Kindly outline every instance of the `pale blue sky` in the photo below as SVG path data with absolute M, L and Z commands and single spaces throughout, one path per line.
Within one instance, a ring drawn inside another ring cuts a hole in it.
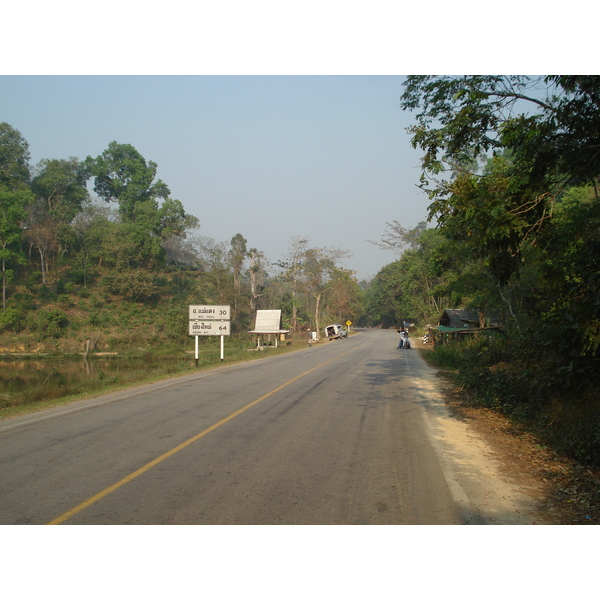
M 366 242 L 381 239 L 386 221 L 397 220 L 410 227 L 427 218 L 427 197 L 416 187 L 419 177 L 419 153 L 411 148 L 405 129 L 413 119 L 399 108 L 403 77 L 393 76 L 1 76 L 0 118 L 19 130 L 29 143 L 32 166 L 44 158 L 98 156 L 113 141 L 131 144 L 147 159 L 158 164 L 158 176 L 171 188 L 172 196 L 182 201 L 187 211 L 200 219 L 200 234 L 228 242 L 235 233 L 242 233 L 251 246 L 263 251 L 273 262 L 284 257 L 292 235 L 308 237 L 311 245 L 341 247 L 354 254 L 344 265 L 356 271 L 359 279 L 373 276 L 395 256 Z
M 367 243 L 381 238 L 387 221 L 397 220 L 409 228 L 426 219 L 428 198 L 418 189 L 420 154 L 411 148 L 406 130 L 413 117 L 398 108 L 403 73 L 521 73 L 586 71 L 581 59 L 594 59 L 595 20 L 581 21 L 578 0 L 566 14 L 540 13 L 536 6 L 509 1 L 501 11 L 470 0 L 457 9 L 437 0 L 422 7 L 383 0 L 355 4 L 333 0 L 308 0 L 299 6 L 268 0 L 189 4 L 178 1 L 156 6 L 134 0 L 107 0 L 98 8 L 59 0 L 51 4 L 13 3 L 5 8 L 7 25 L 0 40 L 0 118 L 19 130 L 29 143 L 33 166 L 41 159 L 97 156 L 113 141 L 131 144 L 147 159 L 158 163 L 158 174 L 189 212 L 201 220 L 200 234 L 225 242 L 238 232 L 275 262 L 286 253 L 291 235 L 308 236 L 312 245 L 344 247 L 354 255 L 346 263 L 360 279 L 372 276 L 396 257 Z M 559 26 L 561 43 L 540 45 L 539 36 L 531 36 L 533 19 L 536 31 L 555 31 Z M 572 52 L 577 52 L 577 68 L 573 68 Z

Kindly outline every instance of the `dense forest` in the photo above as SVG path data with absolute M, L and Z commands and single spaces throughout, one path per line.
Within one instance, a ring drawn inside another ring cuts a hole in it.
M 112 142 L 99 157 L 47 159 L 31 167 L 27 142 L 11 124 L 0 123 L 0 258 L 2 294 L 0 345 L 4 350 L 52 348 L 75 351 L 89 338 L 105 349 L 138 344 L 175 344 L 187 340 L 187 304 L 231 304 L 233 334 L 244 335 L 252 327 L 256 309 L 282 308 L 283 326 L 295 332 L 319 329 L 329 320 L 365 326 L 395 327 L 406 321 L 434 327 L 445 308 L 472 308 L 500 315 L 503 330 L 450 349 L 443 347 L 432 353 L 440 365 L 453 370 L 456 381 L 480 401 L 524 421 L 534 421 L 543 434 L 576 457 L 600 463 L 600 375 L 598 351 L 600 340 L 600 205 L 597 186 L 600 173 L 600 76 L 463 76 L 409 76 L 405 82 L 399 108 L 415 113 L 415 123 L 410 129 L 413 146 L 423 152 L 421 188 L 430 200 L 428 221 L 409 229 L 393 219 L 377 245 L 397 251 L 398 258 L 386 266 L 369 282 L 358 282 L 353 272 L 339 266 L 344 250 L 313 247 L 307 238 L 291 237 L 287 255 L 270 261 L 260 249 L 249 248 L 242 232 L 225 242 L 199 234 L 200 224 L 156 177 L 157 165 L 144 159 L 131 145 Z

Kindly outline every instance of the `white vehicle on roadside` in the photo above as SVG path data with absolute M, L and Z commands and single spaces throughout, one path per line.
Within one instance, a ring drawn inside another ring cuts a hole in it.
M 332 324 L 325 327 L 325 332 L 326 336 L 330 341 L 334 339 L 339 339 L 347 337 L 347 331 L 339 324 Z

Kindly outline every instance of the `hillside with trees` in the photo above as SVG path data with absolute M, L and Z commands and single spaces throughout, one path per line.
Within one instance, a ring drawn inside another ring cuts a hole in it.
M 111 142 L 103 153 L 95 157 L 44 160 L 31 168 L 28 142 L 8 123 L 0 123 L 0 263 L 2 278 L 2 310 L 0 314 L 0 348 L 5 351 L 35 352 L 48 351 L 80 352 L 90 339 L 97 349 L 110 350 L 127 347 L 188 344 L 188 304 L 231 304 L 233 333 L 247 340 L 257 309 L 282 308 L 284 326 L 294 331 L 320 328 L 325 319 L 358 319 L 361 311 L 361 290 L 352 272 L 340 267 L 339 260 L 347 255 L 343 250 L 311 247 L 308 239 L 292 237 L 288 255 L 273 262 L 259 249 L 251 248 L 241 232 L 228 241 L 219 241 L 200 233 L 201 222 L 186 212 L 181 201 L 172 197 L 168 185 L 157 177 L 157 164 L 144 158 L 132 145 Z

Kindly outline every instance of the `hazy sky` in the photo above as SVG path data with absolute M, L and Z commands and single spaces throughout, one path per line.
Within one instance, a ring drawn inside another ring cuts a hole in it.
M 537 4 L 508 1 L 501 10 L 470 0 L 457 7 L 436 1 L 423 5 L 374 0 L 367 5 L 330 0 L 307 0 L 299 6 L 268 0 L 189 4 L 177 0 L 153 6 L 134 0 L 106 0 L 102 6 L 59 0 L 52 3 L 13 3 L 4 8 L 5 27 L 0 42 L 0 119 L 19 130 L 30 145 L 32 167 L 42 159 L 97 156 L 114 140 L 133 145 L 145 158 L 158 164 L 158 175 L 188 212 L 200 218 L 201 234 L 227 243 L 238 232 L 275 262 L 286 254 L 291 236 L 308 237 L 312 246 L 342 247 L 354 255 L 345 262 L 361 279 L 373 276 L 396 257 L 366 242 L 381 239 L 387 221 L 396 220 L 409 228 L 426 219 L 428 200 L 418 188 L 420 154 L 411 148 L 405 128 L 412 123 L 412 114 L 401 111 L 399 104 L 404 73 L 525 73 L 586 71 L 582 60 L 594 58 L 595 20 L 581 20 L 576 1 L 567 13 L 540 12 Z M 554 32 L 560 26 L 560 44 L 542 44 L 533 31 Z
M 358 279 L 371 277 L 395 258 L 394 254 L 377 248 L 366 240 L 379 241 L 389 220 L 397 220 L 410 228 L 426 219 L 428 200 L 418 188 L 420 154 L 411 148 L 405 128 L 412 122 L 412 115 L 399 109 L 403 78 L 398 76 L 1 76 L 0 81 L 0 119 L 19 130 L 29 144 L 32 166 L 42 159 L 97 156 L 114 140 L 133 145 L 142 155 L 158 164 L 158 175 L 188 212 L 200 218 L 199 234 L 227 242 L 240 232 L 251 246 L 263 251 L 272 262 L 285 257 L 291 236 L 308 237 L 311 246 L 344 248 L 353 255 L 343 263 L 357 272 Z

